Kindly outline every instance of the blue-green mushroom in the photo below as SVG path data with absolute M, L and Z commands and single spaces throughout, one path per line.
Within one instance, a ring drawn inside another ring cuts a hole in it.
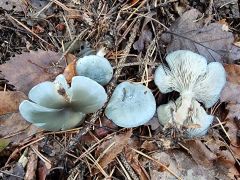
M 65 78 L 62 74 L 57 76 L 54 82 L 45 81 L 39 84 L 32 88 L 29 93 L 29 100 L 25 100 L 20 104 L 19 109 L 21 114 L 28 122 L 32 123 L 38 127 L 51 131 L 65 130 L 73 128 L 79 125 L 85 118 L 86 114 L 95 112 L 102 107 L 107 100 L 107 95 L 104 89 L 101 85 L 94 81 L 89 78 L 82 76 L 76 76 L 72 78 L 71 88 L 67 83 Z
M 100 52 L 96 54 L 98 55 L 91 55 L 85 56 L 79 59 L 76 64 L 76 69 L 77 75 L 84 76 L 89 78 L 95 81 L 104 86 L 105 85 L 109 83 L 112 78 L 113 74 L 113 69 L 110 63 L 109 62 L 103 55 L 100 50 Z
M 118 85 L 114 91 L 110 100 L 105 110 L 105 112 L 106 116 L 119 126 L 122 127 L 128 128 L 135 127 L 142 125 L 149 121 L 154 115 L 156 110 L 156 104 L 155 99 L 150 89 L 143 85 L 134 83 L 127 82 L 123 82 Z

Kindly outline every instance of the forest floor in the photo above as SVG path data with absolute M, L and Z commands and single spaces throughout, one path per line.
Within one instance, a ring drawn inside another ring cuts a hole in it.
M 0 179 L 37 179 L 41 180 L 46 179 L 138 179 L 142 180 L 153 179 L 240 179 L 240 68 L 240 10 L 239 1 L 217 0 L 120 0 L 1 0 L 0 5 L 0 173 Z M 114 68 L 114 82 L 105 86 L 109 97 L 118 83 L 125 81 L 137 82 L 145 85 L 152 90 L 158 106 L 178 97 L 177 93 L 162 94 L 154 83 L 154 73 L 159 64 L 166 63 L 165 58 L 169 52 L 182 49 L 190 50 L 203 56 L 210 62 L 218 61 L 224 66 L 227 76 L 227 82 L 221 94 L 220 100 L 212 107 L 205 110 L 210 114 L 214 115 L 214 120 L 206 136 L 190 139 L 185 137 L 184 133 L 173 128 L 165 128 L 159 124 L 156 114 L 147 124 L 134 128 L 121 128 L 105 117 L 102 109 L 96 113 L 88 115 L 84 123 L 79 127 L 65 131 L 51 132 L 40 129 L 24 120 L 17 109 L 22 100 L 27 99 L 28 92 L 32 87 L 41 82 L 55 79 L 57 75 L 64 72 L 70 77 L 76 74 L 73 65 L 75 60 L 89 53 L 96 53 L 100 48 L 105 48 L 106 57 Z

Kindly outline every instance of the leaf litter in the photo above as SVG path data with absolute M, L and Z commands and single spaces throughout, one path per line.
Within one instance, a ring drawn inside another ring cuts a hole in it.
M 21 91 L 27 94 L 30 89 L 37 84 L 41 82 L 50 80 L 55 79 L 56 76 L 62 72 L 64 68 L 63 64 L 56 64 L 59 60 L 61 56 L 60 54 L 52 51 L 47 51 L 39 50 L 36 52 L 33 51 L 29 52 L 24 52 L 24 53 L 11 58 L 7 63 L 1 65 L 0 68 L 1 73 L 2 73 L 9 82 L 11 84 L 15 86 L 17 91 Z
M 12 173 L 22 175 L 27 174 L 30 179 L 36 177 L 30 176 L 39 171 L 39 178 L 58 178 L 73 179 L 79 177 L 104 179 L 102 178 L 155 179 L 167 179 L 171 178 L 188 179 L 230 179 L 239 178 L 239 173 L 235 167 L 240 157 L 239 146 L 239 124 L 237 120 L 239 116 L 239 104 L 238 99 L 239 87 L 239 67 L 235 64 L 224 64 L 228 77 L 228 82 L 221 96 L 221 101 L 229 112 L 226 119 L 221 119 L 227 134 L 224 134 L 217 121 L 207 137 L 192 140 L 180 139 L 172 132 L 167 133 L 155 119 L 144 126 L 132 129 L 120 129 L 104 117 L 98 117 L 97 121 L 88 120 L 80 127 L 72 130 L 61 132 L 44 132 L 40 137 L 35 133 L 42 131 L 24 121 L 18 112 L 18 105 L 22 100 L 27 98 L 25 94 L 35 85 L 43 81 L 54 79 L 58 74 L 64 72 L 69 82 L 75 74 L 75 67 L 74 62 L 79 54 L 72 54 L 64 53 L 68 66 L 61 61 L 57 64 L 63 54 L 50 51 L 39 50 L 35 51 L 25 52 L 19 55 L 17 54 L 4 64 L 0 65 L 0 69 L 8 83 L 14 85 L 17 91 L 11 92 L 1 92 L 0 119 L 0 156 L 9 148 L 16 146 L 5 167 L 2 163 L 1 170 L 9 168 L 16 171 Z M 49 21 L 56 26 L 60 24 L 64 26 L 54 35 L 55 31 L 50 32 L 57 38 L 64 34 L 63 40 L 59 38 L 58 42 L 71 39 L 87 28 L 89 32 L 87 37 L 78 36 L 78 41 L 85 40 L 89 41 L 94 48 L 99 47 L 106 37 L 113 34 L 120 37 L 120 43 L 113 37 L 117 46 L 115 50 L 111 49 L 109 54 L 117 54 L 110 58 L 117 62 L 121 57 L 130 55 L 126 60 L 127 63 L 136 62 L 137 57 L 132 59 L 131 55 L 138 55 L 136 51 L 140 52 L 139 58 L 145 55 L 150 43 L 156 38 L 155 28 L 160 32 L 164 31 L 159 22 L 164 22 L 170 26 L 168 30 L 160 34 L 159 43 L 154 48 L 158 53 L 151 52 L 148 58 L 155 56 L 161 57 L 174 50 L 181 49 L 189 49 L 206 57 L 211 61 L 234 63 L 240 59 L 240 52 L 239 47 L 234 45 L 236 32 L 231 29 L 232 24 L 221 21 L 214 21 L 206 24 L 206 20 L 198 10 L 194 9 L 187 11 L 189 4 L 174 14 L 170 14 L 178 4 L 173 1 L 153 6 L 153 2 L 135 1 L 128 3 L 118 2 L 119 7 L 123 7 L 120 15 L 116 17 L 109 12 L 116 7 L 105 4 L 102 9 L 101 3 L 92 2 L 82 3 L 83 8 L 72 2 L 64 4 L 60 1 L 54 0 L 49 4 L 55 4 L 45 11 L 58 7 L 62 11 L 61 17 L 72 21 L 52 21 L 51 15 L 55 16 L 54 11 L 48 11 Z M 129 45 L 129 40 L 127 35 L 132 33 L 132 19 L 127 19 L 132 10 L 147 13 L 146 17 L 136 14 L 143 22 L 142 26 L 138 26 L 139 32 L 133 43 Z M 129 73 L 132 81 L 138 81 L 139 75 L 134 65 L 126 65 L 120 77 L 120 81 L 128 79 Z M 17 160 L 26 149 L 30 149 L 28 167 L 16 169 Z M 32 23 L 30 27 L 40 27 L 42 32 L 39 36 L 48 37 L 49 30 L 39 23 Z M 71 140 L 79 136 L 80 141 L 72 149 L 68 149 Z M 57 166 L 52 170 L 45 167 L 49 159 Z M 47 6 L 48 1 L 34 1 L 32 5 L 41 2 L 45 3 L 38 11 L 42 16 L 41 8 Z M 131 47 L 130 53 L 124 54 L 124 46 Z M 81 135 L 83 128 L 88 125 L 92 127 Z M 158 97 L 158 95 L 149 79 L 149 86 Z M 116 24 L 119 34 L 115 34 L 113 28 Z M 152 71 L 153 67 L 146 66 L 146 70 Z M 83 11 L 83 15 L 78 11 L 74 11 L 78 8 Z M 66 172 L 71 169 L 69 173 L 64 175 L 62 168 Z M 157 13 L 153 9 L 161 12 L 160 17 Z M 99 24 L 94 22 L 95 18 L 99 20 Z M 59 156 L 63 151 L 64 159 Z M 74 44 L 70 41 L 63 44 Z M 181 16 L 175 20 L 176 14 Z M 103 28 L 104 23 L 109 23 Z M 90 27 L 94 24 L 97 28 Z M 147 8 L 142 7 L 145 3 Z M 88 18 L 78 18 L 82 16 Z M 55 42 L 52 38 L 50 42 Z M 60 46 L 53 43 L 56 47 Z
M 228 63 L 234 62 L 236 60 L 240 59 L 240 48 L 234 45 L 233 46 L 234 40 L 234 36 L 232 32 L 226 31 L 223 28 L 223 24 L 216 22 L 208 24 L 204 24 L 204 18 L 200 18 L 204 15 L 195 9 L 193 9 L 186 12 L 170 26 L 169 30 L 161 36 L 161 41 L 167 43 L 167 53 L 177 50 L 182 49 L 186 50 L 190 50 L 199 54 L 205 57 L 210 61 L 216 61 Z

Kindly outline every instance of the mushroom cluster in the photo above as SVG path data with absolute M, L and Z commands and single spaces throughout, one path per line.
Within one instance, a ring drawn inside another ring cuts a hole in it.
M 50 81 L 43 82 L 35 86 L 30 90 L 29 95 L 30 100 L 24 100 L 20 105 L 19 109 L 21 114 L 26 120 L 43 129 L 53 131 L 64 130 L 69 129 L 75 127 L 81 123 L 84 119 L 86 114 L 95 112 L 102 107 L 107 100 L 107 95 L 103 87 L 96 82 L 87 77 L 81 76 L 76 76 L 72 78 L 71 88 L 67 83 L 65 78 L 62 74 L 57 76 L 54 82 L 48 82 Z
M 168 67 L 164 65 L 160 65 L 156 70 L 154 80 L 159 89 L 163 93 L 168 93 L 174 91 L 179 92 L 180 96 L 175 102 L 171 101 L 167 104 L 159 106 L 157 110 L 159 120 L 161 124 L 165 125 L 168 123 L 175 123 L 180 126 L 183 125 L 190 125 L 189 127 L 194 124 L 200 126 L 193 128 L 188 128 L 187 132 L 189 137 L 194 137 L 204 135 L 207 131 L 209 127 L 213 120 L 213 116 L 207 114 L 204 109 L 200 104 L 200 102 L 204 104 L 206 108 L 210 108 L 218 101 L 221 91 L 224 86 L 226 79 L 225 71 L 222 65 L 218 62 L 214 62 L 207 64 L 207 60 L 202 56 L 187 50 L 178 50 L 167 55 L 166 59 Z

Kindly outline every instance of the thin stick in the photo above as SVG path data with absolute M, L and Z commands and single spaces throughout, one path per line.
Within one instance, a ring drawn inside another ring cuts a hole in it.
M 182 180 L 179 176 L 178 176 L 171 170 L 166 166 L 157 160 L 145 154 L 144 153 L 133 148 L 131 148 L 132 150 L 145 157 L 151 160 L 165 168 L 167 171 L 177 178 L 177 179 Z
M 32 34 L 37 37 L 42 41 L 47 44 L 51 46 L 54 46 L 43 39 L 35 33 L 25 25 L 21 22 L 16 19 L 10 15 L 7 15 L 7 17 L 8 17 L 15 21 L 16 22 L 25 29 Z

